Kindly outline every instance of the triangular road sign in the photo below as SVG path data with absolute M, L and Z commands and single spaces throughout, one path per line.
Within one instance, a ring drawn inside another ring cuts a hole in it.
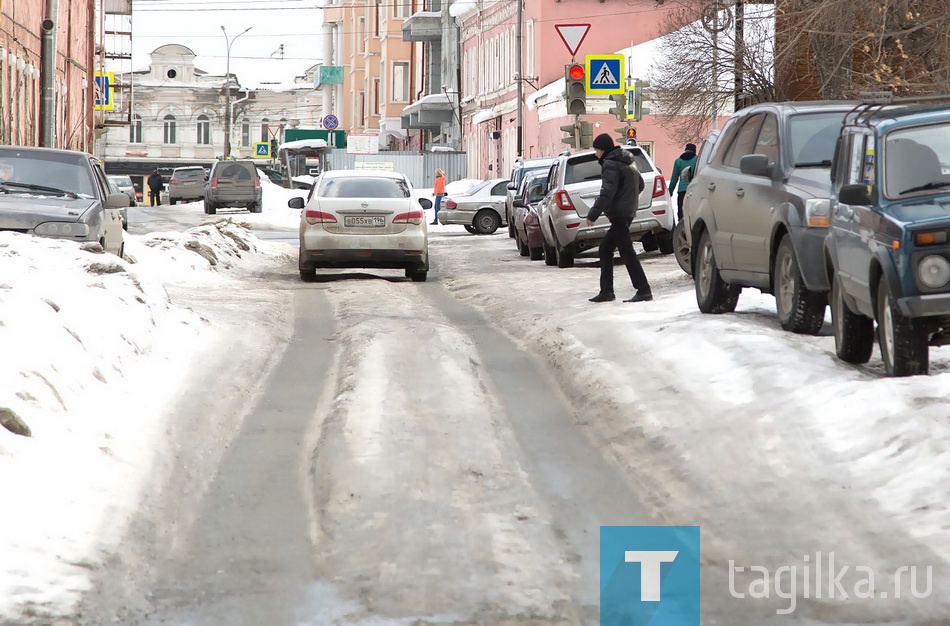
M 590 29 L 591 24 L 559 24 L 555 26 L 558 33 L 564 43 L 568 49 L 572 57 L 575 56 L 586 35 Z

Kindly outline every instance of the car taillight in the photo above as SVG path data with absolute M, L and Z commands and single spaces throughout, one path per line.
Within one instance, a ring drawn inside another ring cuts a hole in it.
M 255 180 L 255 190 L 257 190 L 261 189 L 261 181 L 259 177 L 256 177 Z
M 314 225 L 320 223 L 337 223 L 336 218 L 331 214 L 314 210 L 305 210 L 305 218 L 308 224 Z
M 178 180 L 179 179 L 171 178 L 169 182 L 170 183 L 177 183 L 180 181 Z
M 218 182 L 216 177 L 212 178 L 211 177 L 210 186 L 211 190 L 217 190 L 218 188 Z
M 564 190 L 559 190 L 555 195 L 555 200 L 558 207 L 562 210 L 575 210 L 575 208 L 570 197 L 569 193 Z
M 420 225 L 425 217 L 424 211 L 412 211 L 407 213 L 399 214 L 393 219 L 393 224 L 409 224 Z
M 654 188 L 652 197 L 655 198 L 663 196 L 666 194 L 666 185 L 663 176 L 656 176 L 654 184 Z
M 451 200 L 448 200 L 445 204 L 446 208 L 453 209 L 457 208 L 457 206 L 458 206 L 456 202 Z

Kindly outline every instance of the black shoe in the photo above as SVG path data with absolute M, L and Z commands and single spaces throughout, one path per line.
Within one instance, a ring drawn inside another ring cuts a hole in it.
M 590 302 L 598 303 L 603 302 L 607 302 L 616 300 L 615 294 L 611 293 L 606 294 L 600 293 L 597 295 L 589 299 Z
M 436 221 L 434 221 L 429 224 L 431 225 L 436 225 L 439 223 Z
M 653 297 L 651 292 L 644 292 L 638 291 L 633 297 L 623 301 L 630 303 L 652 301 Z

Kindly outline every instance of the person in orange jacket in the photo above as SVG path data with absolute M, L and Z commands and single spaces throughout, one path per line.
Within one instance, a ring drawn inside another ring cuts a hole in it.
M 442 199 L 445 194 L 445 180 L 446 176 L 444 171 L 440 169 L 435 170 L 436 177 L 433 192 L 435 196 L 435 204 L 434 202 L 435 212 L 434 218 L 431 224 L 433 225 L 438 224 L 438 213 L 440 209 Z

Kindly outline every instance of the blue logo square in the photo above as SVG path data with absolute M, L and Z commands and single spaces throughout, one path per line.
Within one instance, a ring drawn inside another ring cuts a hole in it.
M 602 526 L 600 531 L 600 626 L 700 626 L 700 526 Z

